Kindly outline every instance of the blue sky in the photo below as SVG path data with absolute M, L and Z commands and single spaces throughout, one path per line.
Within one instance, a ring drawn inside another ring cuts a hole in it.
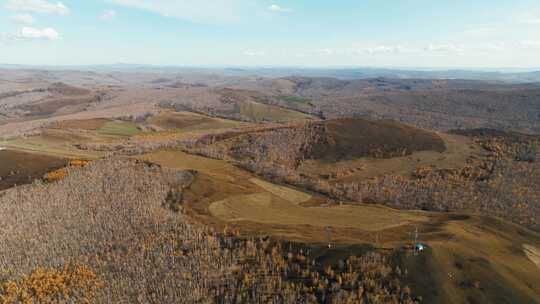
M 308 0 L 169 0 L 65 0 L 61 2 L 50 0 L 1 0 L 0 5 L 0 63 L 60 65 L 74 65 L 124 63 L 201 66 L 224 65 L 257 66 L 310 66 L 314 67 L 335 66 L 493 68 L 503 67 L 540 68 L 540 0 L 338 0 L 330 1 Z

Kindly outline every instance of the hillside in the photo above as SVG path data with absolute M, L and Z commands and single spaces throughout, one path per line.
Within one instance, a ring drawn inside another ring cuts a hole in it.
M 446 149 L 445 143 L 441 137 L 435 133 L 391 121 L 377 121 L 358 118 L 341 119 L 291 124 L 278 128 L 268 128 L 257 131 L 233 134 L 204 149 L 213 151 L 225 157 L 229 157 L 245 163 L 251 163 L 258 166 L 264 163 L 270 166 L 283 166 L 294 170 L 306 160 L 315 160 L 328 163 L 365 158 L 381 159 L 407 156 L 417 152 L 428 151 L 443 153 Z
M 362 119 L 342 119 L 301 124 L 284 128 L 270 129 L 212 140 L 210 144 L 206 144 L 191 150 L 195 153 L 234 161 L 244 168 L 273 180 L 288 183 L 342 200 L 382 204 L 395 208 L 439 211 L 472 210 L 506 218 L 535 229 L 539 228 L 540 211 L 537 207 L 535 201 L 540 189 L 530 182 L 540 175 L 538 152 L 538 137 L 524 135 L 520 137 L 509 135 L 500 137 L 488 136 L 470 138 L 448 134 L 442 135 L 387 121 L 369 121 Z M 520 198 L 519 204 L 514 200 Z
M 322 159 L 335 161 L 365 157 L 387 158 L 408 155 L 414 152 L 423 151 L 431 151 L 444 152 L 446 148 L 442 139 L 436 134 L 390 121 L 370 121 L 362 119 L 350 119 L 345 119 L 329 120 L 324 123 L 324 131 L 323 140 L 315 144 L 312 148 L 312 154 L 307 156 L 307 158 L 314 159 Z
M 0 71 L 0 225 L 2 272 L 0 276 L 0 303 L 17 303 L 287 303 L 540 303 L 540 207 L 540 137 L 538 133 L 538 84 L 414 78 L 337 78 L 281 75 L 275 79 L 233 70 L 224 74 L 207 74 L 195 69 L 185 72 L 125 68 L 121 71 L 72 71 L 16 70 Z M 418 242 L 425 250 L 414 250 Z

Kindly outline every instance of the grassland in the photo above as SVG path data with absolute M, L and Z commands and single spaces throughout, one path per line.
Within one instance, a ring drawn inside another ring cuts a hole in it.
M 178 112 L 168 111 L 164 111 L 158 115 L 152 117 L 147 120 L 145 124 L 156 126 L 165 130 L 171 130 L 177 132 L 208 131 L 209 130 L 224 129 L 248 125 L 247 123 L 231 120 L 219 118 L 215 118 L 195 113 L 182 111 Z
M 328 226 L 336 228 L 336 241 L 355 241 L 360 242 L 373 241 L 375 236 L 367 232 L 387 230 L 391 231 L 395 228 L 409 226 L 413 223 L 421 223 L 429 220 L 422 213 L 398 211 L 383 207 L 366 205 L 356 206 L 343 205 L 323 206 L 327 204 L 326 198 L 313 194 L 307 193 L 288 187 L 270 183 L 256 178 L 250 173 L 222 160 L 217 160 L 191 155 L 178 151 L 159 151 L 135 157 L 139 159 L 159 164 L 166 167 L 184 170 L 195 170 L 199 172 L 195 181 L 185 194 L 187 207 L 193 212 L 193 216 L 219 229 L 226 226 L 238 227 L 247 232 L 256 234 L 267 233 L 279 237 L 312 242 L 324 242 L 326 237 L 325 228 Z M 303 207 L 305 205 L 321 207 Z
M 540 240 L 540 235 L 536 233 L 515 225 L 497 219 L 480 217 L 471 217 L 441 223 L 438 227 L 447 235 L 448 239 L 429 239 L 429 234 L 419 234 L 430 247 L 426 253 L 414 259 L 410 259 L 407 265 L 411 275 L 412 284 L 424 291 L 424 300 L 429 303 L 506 303 L 537 303 L 540 295 L 540 271 L 526 256 L 523 251 L 523 245 L 532 240 L 536 245 Z M 437 290 L 431 287 L 438 286 Z
M 537 265 L 540 270 L 540 249 L 530 245 L 525 244 L 523 247 L 526 255 L 533 263 Z
M 96 131 L 94 130 L 99 130 L 104 127 L 105 123 L 110 122 L 110 119 L 99 118 L 95 119 L 90 119 L 70 120 L 58 121 L 51 124 L 48 128 L 65 129 L 72 129 L 91 130 Z
M 412 224 L 426 222 L 429 218 L 413 212 L 401 212 L 377 206 L 353 206 L 347 205 L 339 206 L 305 207 L 298 206 L 298 202 L 293 203 L 268 193 L 255 193 L 257 194 L 235 196 L 225 200 L 212 203 L 209 208 L 212 215 L 227 222 L 248 221 L 258 224 L 280 225 L 293 227 L 300 226 L 310 226 L 322 228 L 328 227 L 337 228 L 351 228 L 370 232 L 379 231 Z M 280 192 L 291 191 L 290 188 Z
M 278 185 L 256 178 L 252 178 L 250 181 L 270 193 L 279 198 L 289 202 L 296 205 L 301 204 L 310 200 L 312 196 L 306 193 L 286 187 Z
M 98 131 L 99 134 L 108 135 L 123 136 L 127 137 L 139 134 L 142 132 L 135 123 L 120 121 L 111 121 L 105 123 Z
M 294 96 L 288 95 L 290 96 L 279 96 L 279 99 L 284 101 L 289 105 L 293 106 L 299 104 L 303 105 L 306 104 L 310 104 L 312 100 L 311 99 L 299 96 Z
M 115 140 L 115 136 L 100 135 L 92 133 L 82 133 L 70 130 L 56 129 L 45 129 L 38 135 L 23 138 L 19 138 L 7 141 L 1 143 L 1 145 L 13 150 L 64 158 L 72 158 L 95 159 L 102 157 L 105 154 L 95 151 L 84 151 L 76 148 L 74 144 L 98 141 L 108 141 Z

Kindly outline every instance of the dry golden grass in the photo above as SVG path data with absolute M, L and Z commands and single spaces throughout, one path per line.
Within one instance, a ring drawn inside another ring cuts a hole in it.
M 291 188 L 278 185 L 256 178 L 253 178 L 249 181 L 255 184 L 274 195 L 282 199 L 294 204 L 301 204 L 310 200 L 312 196 L 304 192 L 299 191 Z
M 241 170 L 226 162 L 221 160 L 216 160 L 194 155 L 188 154 L 181 151 L 167 150 L 162 150 L 151 153 L 135 156 L 138 159 L 153 162 L 168 167 L 179 169 L 188 169 L 195 170 L 207 173 L 214 173 L 218 174 L 222 172 L 231 174 L 239 172 Z
M 523 246 L 525 253 L 530 260 L 535 264 L 537 265 L 540 270 L 540 249 L 531 245 L 524 244 Z
M 313 231 L 329 226 L 346 229 L 350 228 L 365 231 L 377 231 L 394 228 L 413 223 L 422 223 L 427 221 L 428 217 L 416 212 L 398 211 L 385 207 L 369 205 L 353 206 L 348 205 L 328 207 L 303 207 L 298 204 L 308 201 L 318 204 L 323 204 L 326 200 L 318 196 L 313 196 L 289 187 L 273 184 L 256 178 L 250 173 L 222 160 L 216 160 L 184 153 L 185 152 L 168 150 L 136 156 L 137 159 L 153 162 L 166 167 L 185 170 L 197 170 L 199 174 L 186 197 L 189 204 L 194 209 L 197 216 L 204 216 L 202 220 L 218 227 L 243 221 L 251 221 L 250 227 L 243 228 L 257 227 L 257 231 L 268 232 L 277 236 L 290 236 L 295 239 L 312 240 L 317 241 L 321 240 L 321 235 L 313 235 Z M 366 241 L 365 236 L 357 235 L 344 238 Z M 281 225 L 279 231 L 275 231 L 270 228 L 275 224 Z M 304 229 L 306 225 L 316 229 Z
M 257 194 L 235 196 L 224 200 L 212 203 L 209 208 L 212 215 L 228 222 L 243 221 L 265 224 L 276 224 L 290 226 L 304 225 L 320 227 L 353 228 L 368 231 L 379 231 L 410 224 L 426 222 L 429 218 L 413 212 L 402 212 L 383 207 L 363 205 L 359 206 L 353 206 L 303 207 L 280 198 L 270 193 L 255 193 Z
M 432 251 L 422 259 L 418 259 L 408 268 L 416 272 L 410 274 L 417 278 L 417 286 L 423 290 L 429 291 L 431 286 L 439 286 L 440 292 L 430 292 L 433 297 L 425 298 L 428 303 L 464 303 L 467 298 L 474 299 L 479 303 L 536 303 L 540 296 L 540 271 L 531 265 L 531 261 L 523 254 L 524 243 L 530 242 L 538 246 L 540 239 L 539 235 L 519 226 L 497 219 L 472 217 L 468 219 L 450 221 L 443 224 L 440 228 L 449 238 L 433 238 L 432 232 L 420 230 L 420 241 L 428 243 Z M 425 276 L 429 272 L 429 279 Z

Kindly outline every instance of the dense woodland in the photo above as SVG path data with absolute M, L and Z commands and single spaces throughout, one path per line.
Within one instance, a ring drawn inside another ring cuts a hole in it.
M 0 194 L 0 224 L 4 229 L 4 241 L 0 249 L 0 303 L 109 303 L 113 302 L 146 303 L 244 303 L 248 302 L 293 303 L 414 303 L 413 291 L 400 283 L 408 274 L 390 254 L 374 253 L 351 257 L 334 265 L 323 265 L 310 258 L 307 250 L 289 247 L 269 239 L 239 239 L 236 231 L 216 232 L 192 222 L 181 211 L 181 191 L 193 180 L 192 172 L 167 170 L 154 165 L 134 161 L 104 160 L 88 164 L 80 163 L 66 169 L 61 177 L 8 190 Z M 171 209 L 171 203 L 180 205 Z

